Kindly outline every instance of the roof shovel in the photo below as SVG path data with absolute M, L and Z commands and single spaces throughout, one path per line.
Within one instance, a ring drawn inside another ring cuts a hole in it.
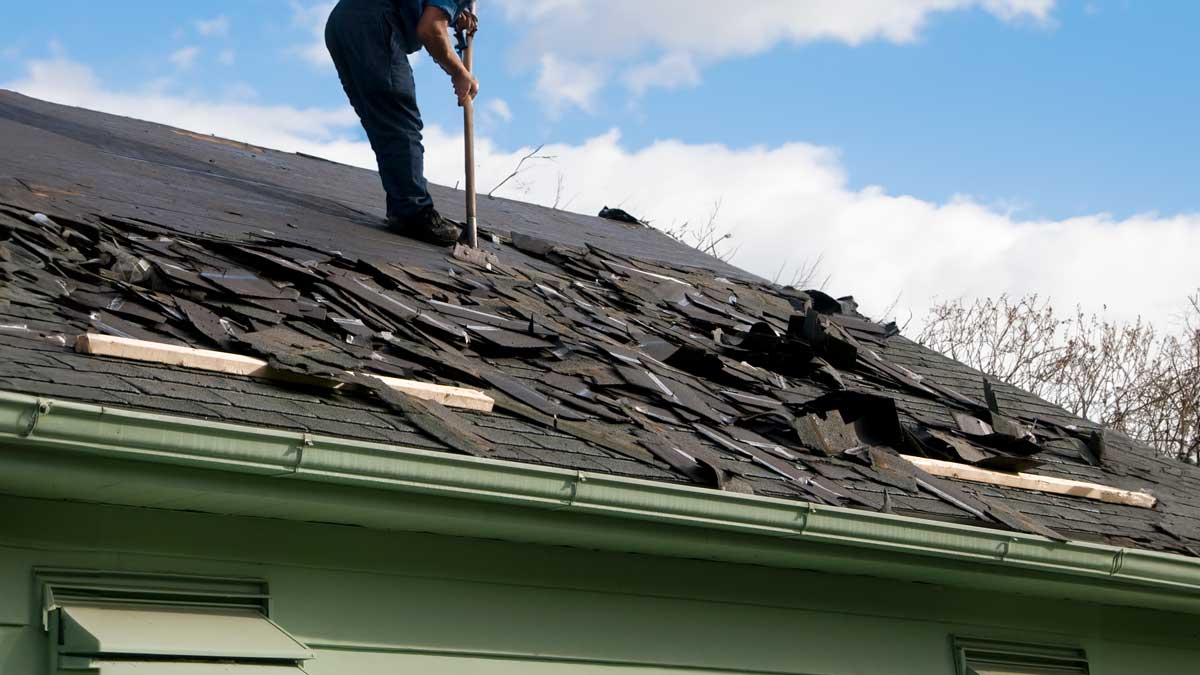
M 467 100 L 463 107 L 464 113 L 466 224 L 463 240 L 456 244 L 453 253 L 454 258 L 491 269 L 492 264 L 499 262 L 495 255 L 479 248 L 476 203 L 477 197 L 475 175 L 473 101 Z M 464 64 L 468 71 L 473 71 L 473 35 L 457 30 L 458 50 Z M 475 13 L 477 4 L 472 2 L 467 11 Z

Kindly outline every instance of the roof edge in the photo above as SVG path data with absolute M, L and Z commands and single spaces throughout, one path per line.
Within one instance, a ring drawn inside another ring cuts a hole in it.
M 503 513 L 487 519 L 458 519 L 452 534 L 662 555 L 876 576 L 1200 614 L 1200 560 L 1171 554 L 1077 542 L 1059 542 L 1032 535 L 680 485 L 406 448 L 397 446 L 143 412 L 0 391 L 0 447 L 61 451 L 160 465 L 194 467 L 253 476 L 315 482 L 452 499 L 482 505 L 501 504 L 555 515 L 554 524 L 544 527 L 505 528 Z M 278 500 L 270 515 L 280 518 Z M 469 520 L 478 531 L 463 531 Z M 8 455 L 0 452 L 0 467 Z

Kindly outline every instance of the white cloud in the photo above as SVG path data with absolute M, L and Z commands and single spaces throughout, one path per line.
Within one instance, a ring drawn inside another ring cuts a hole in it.
M 201 52 L 200 48 L 193 46 L 189 46 L 180 49 L 170 54 L 169 61 L 178 68 L 183 69 L 188 69 L 194 65 Z
M 877 39 L 900 43 L 915 41 L 931 14 L 981 8 L 1003 20 L 1028 19 L 1044 22 L 1049 20 L 1056 0 L 759 0 L 732 8 L 723 0 L 604 0 L 500 0 L 508 19 L 529 28 L 529 48 L 590 55 L 615 55 L 632 48 L 687 52 L 702 57 L 723 57 L 760 53 L 780 43 L 794 44 L 831 39 L 853 45 Z
M 26 62 L 26 79 L 5 84 L 2 88 L 17 91 L 33 97 L 71 105 L 78 105 L 62 98 L 66 97 L 76 101 L 87 94 L 100 91 L 100 85 L 91 68 L 83 64 L 60 57 L 48 60 L 37 60 Z
M 231 27 L 231 21 L 226 15 L 221 15 L 210 19 L 198 20 L 194 22 L 194 26 L 198 34 L 205 37 L 223 37 L 229 34 Z
M 102 85 L 88 66 L 61 58 L 28 62 L 24 78 L 0 86 L 50 101 L 168 124 L 198 132 L 236 139 L 285 150 L 317 154 L 348 163 L 367 165 L 371 154 L 368 145 L 357 141 L 359 122 L 350 106 L 334 108 L 305 108 L 252 104 L 234 101 L 213 101 L 171 94 L 157 86 L 128 90 L 115 90 Z
M 223 49 L 218 55 L 218 62 L 223 65 L 230 66 L 234 65 L 236 61 L 236 52 L 232 49 Z
M 1032 19 L 1041 23 L 1049 23 L 1051 12 L 1055 4 L 1055 0 L 985 0 L 982 5 L 987 11 L 1004 20 L 1011 21 L 1026 18 Z
M 509 122 L 514 118 L 510 107 L 506 101 L 502 99 L 491 99 L 486 104 L 485 109 L 496 118 L 505 122 Z
M 243 82 L 237 82 L 227 85 L 224 89 L 224 97 L 227 101 L 240 102 L 248 102 L 257 99 L 259 95 L 257 90 L 253 86 Z
M 771 279 L 784 263 L 793 269 L 822 257 L 832 293 L 857 295 L 866 312 L 882 312 L 900 294 L 899 311 L 911 308 L 919 318 L 935 298 L 1037 292 L 1068 308 L 1078 303 L 1128 319 L 1140 315 L 1165 323 L 1184 306 L 1188 292 L 1200 286 L 1200 267 L 1193 262 L 1200 245 L 1200 213 L 1161 218 L 1152 214 L 1116 219 L 1100 213 L 1062 220 L 1021 219 L 961 197 L 943 204 L 890 193 L 879 187 L 851 189 L 836 150 L 801 143 L 734 149 L 717 144 L 696 145 L 664 140 L 635 151 L 624 147 L 616 130 L 578 145 L 548 145 L 540 152 L 557 160 L 533 165 L 522 177 L 524 187 L 498 193 L 544 204 L 553 204 L 559 171 L 571 186 L 587 186 L 570 208 L 594 215 L 602 205 L 616 203 L 659 226 L 707 220 L 715 200 L 721 200 L 719 226 L 732 230 L 740 250 L 733 263 Z M 428 170 L 431 180 L 452 184 L 460 178 L 460 142 L 454 134 L 429 133 Z M 481 186 L 491 186 L 509 172 L 529 148 L 503 152 L 484 140 L 479 147 Z
M 783 262 L 796 266 L 823 255 L 832 293 L 857 295 L 868 313 L 882 311 L 897 296 L 919 316 L 934 298 L 1040 292 L 1062 306 L 1108 307 L 1112 315 L 1129 319 L 1139 314 L 1161 323 L 1170 321 L 1190 291 L 1200 286 L 1200 267 L 1194 264 L 1195 251 L 1200 250 L 1200 213 L 1165 217 L 1147 214 L 1117 219 L 1099 213 L 1061 220 L 1023 219 L 961 197 L 943 204 L 890 193 L 879 187 L 851 189 L 836 150 L 802 143 L 743 148 L 661 141 L 635 151 L 624 146 L 614 130 L 577 145 L 547 145 L 540 154 L 556 156 L 555 162 L 532 163 L 520 182 L 498 193 L 549 205 L 554 199 L 559 173 L 582 193 L 570 195 L 572 209 L 594 214 L 603 204 L 618 204 L 664 228 L 684 221 L 705 222 L 715 200 L 721 199 L 720 227 L 731 229 L 741 249 L 735 263 L 770 278 Z M 290 151 L 299 151 L 373 169 L 375 160 L 350 108 L 312 109 L 204 101 L 145 91 L 113 91 L 101 85 L 87 67 L 61 59 L 32 62 L 24 80 L 3 85 L 36 97 L 128 115 Z M 429 179 L 450 186 L 461 180 L 461 134 L 432 125 L 425 130 Z M 483 136 L 477 146 L 480 185 L 489 188 L 510 172 L 529 148 L 503 150 Z
M 857 45 L 874 39 L 904 44 L 917 40 L 930 17 L 937 13 L 979 9 L 1006 21 L 1025 20 L 1048 25 L 1056 0 L 757 0 L 751 3 L 732 3 L 716 0 L 499 0 L 508 20 L 524 31 L 513 54 L 519 66 L 546 69 L 545 54 L 552 54 L 557 60 L 634 63 L 634 68 L 626 78 L 635 92 L 656 85 L 655 75 L 664 75 L 666 86 L 682 87 L 699 82 L 699 67 L 724 59 L 758 54 L 781 44 L 799 44 L 825 40 Z
M 573 106 L 585 111 L 592 111 L 594 103 L 594 97 L 604 83 L 605 78 L 604 69 L 599 65 L 578 63 L 564 60 L 552 54 L 543 54 L 541 61 L 541 68 L 536 87 L 536 93 L 552 114 L 560 113 L 566 106 Z
M 699 85 L 702 77 L 691 56 L 683 51 L 664 55 L 659 61 L 635 66 L 625 73 L 625 82 L 635 95 L 640 95 L 652 87 L 674 89 Z
M 313 4 L 303 3 L 297 0 L 291 0 L 292 22 L 294 26 L 308 35 L 308 42 L 291 47 L 291 53 L 312 65 L 324 68 L 332 68 L 332 62 L 325 44 L 324 35 L 326 22 L 336 3 L 330 2 L 320 2 Z
M 308 36 L 306 41 L 289 47 L 288 52 L 315 67 L 332 69 L 333 65 L 325 41 L 325 26 L 336 3 L 323 1 L 314 3 L 291 0 L 291 25 Z M 420 51 L 408 55 L 410 65 L 415 68 L 420 66 L 424 61 L 424 53 Z

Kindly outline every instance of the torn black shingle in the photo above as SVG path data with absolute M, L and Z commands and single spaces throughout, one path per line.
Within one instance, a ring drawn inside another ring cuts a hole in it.
M 505 241 L 496 271 L 459 265 L 438 248 L 395 237 L 366 214 L 379 200 L 371 173 L 279 153 L 245 157 L 148 125 L 45 104 L 0 91 L 0 134 L 12 150 L 0 158 L 1 175 L 22 176 L 23 183 L 0 178 L 0 384 L 16 391 L 382 442 L 905 514 L 1194 554 L 1200 547 L 1200 531 L 1186 524 L 1200 516 L 1197 470 L 1139 454 L 1145 450 L 1047 403 L 942 357 L 857 314 L 851 299 L 776 287 L 648 229 L 496 199 L 481 203 L 481 221 Z M 344 381 L 337 392 L 79 355 L 69 350 L 75 336 L 87 330 L 263 356 L 282 368 Z M 1156 493 L 1156 511 L 924 476 L 896 455 L 906 453 L 1009 469 L 1037 467 L 1038 472 Z M 385 398 L 356 375 L 367 372 L 484 388 L 498 399 L 492 414 L 447 411 Z M 36 195 L 26 185 L 64 186 L 80 173 L 89 178 L 68 197 Z M 433 187 L 438 203 L 451 218 L 461 216 L 450 191 Z M 198 162 L 187 154 L 200 146 L 214 162 Z

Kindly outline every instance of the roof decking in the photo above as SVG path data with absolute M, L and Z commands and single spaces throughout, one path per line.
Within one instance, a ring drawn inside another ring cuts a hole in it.
M 374 173 L 112 116 L 56 106 L 5 92 L 0 95 L 0 346 L 0 389 L 497 458 L 617 474 L 1188 554 L 1200 553 L 1200 472 L 1150 457 L 1145 449 L 1003 383 L 985 388 L 981 374 L 915 344 L 822 293 L 780 289 L 646 228 L 500 200 L 481 200 L 481 223 L 498 237 L 499 268 L 482 270 L 448 258 L 445 250 L 395 236 L 377 226 L 380 195 Z M 280 369 L 346 381 L 339 392 L 73 353 L 74 337 L 87 331 L 256 355 Z M 1152 493 L 1160 500 L 1153 510 L 931 477 L 898 458 L 901 453 L 1072 478 Z M 493 414 L 452 411 L 396 395 L 351 371 L 484 388 L 498 402 Z M 437 187 L 434 196 L 449 215 L 459 216 L 456 193 Z

